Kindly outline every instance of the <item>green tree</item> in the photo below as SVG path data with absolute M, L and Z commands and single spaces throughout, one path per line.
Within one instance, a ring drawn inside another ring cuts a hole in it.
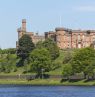
M 54 60 L 59 56 L 59 49 L 57 45 L 53 40 L 49 38 L 50 39 L 46 39 L 43 43 L 43 47 L 45 47 L 49 52 L 53 61 Z
M 42 71 L 44 68 L 44 72 L 52 70 L 51 69 L 51 58 L 50 54 L 47 49 L 43 48 L 39 49 L 34 49 L 30 55 L 30 58 L 31 70 L 37 73 L 38 77 L 41 76 Z
M 11 48 L 7 49 L 9 54 L 15 54 L 16 52 L 16 48 Z
M 73 74 L 72 67 L 70 64 L 65 64 L 63 68 L 63 73 L 62 71 L 63 77 L 65 77 L 69 80 L 71 75 Z
M 35 48 L 35 46 L 33 42 L 32 41 L 31 37 L 30 36 L 25 34 L 25 35 L 22 36 L 19 40 L 19 46 L 17 50 L 17 55 L 20 59 L 20 60 L 17 64 L 17 66 L 23 66 L 24 64 L 25 59 L 27 59 L 28 60 L 30 52 Z
M 95 62 L 95 50 L 93 48 L 89 47 L 87 48 L 83 48 L 77 51 L 74 56 L 71 63 L 72 65 L 72 66 L 74 73 L 79 73 L 83 72 L 84 76 L 85 79 L 86 77 L 89 73 L 89 71 L 88 67 L 91 66 L 92 69 L 92 67 L 95 68 L 94 66 Z
M 43 45 L 43 41 L 39 41 L 38 43 L 37 41 L 36 48 L 40 48 L 38 49 L 45 47 Z
M 2 49 L 0 47 L 0 54 L 15 54 L 16 52 L 16 48 L 14 48 Z
M 34 48 L 35 47 L 30 36 L 25 34 L 25 35 L 22 36 L 19 40 L 19 46 L 17 52 L 17 54 L 20 58 L 25 59 L 29 56 L 29 54 Z

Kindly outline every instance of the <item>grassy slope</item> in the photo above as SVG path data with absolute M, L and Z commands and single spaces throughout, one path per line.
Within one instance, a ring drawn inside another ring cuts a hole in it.
M 19 67 L 21 68 L 17 68 L 17 72 L 4 73 L 0 73 L 0 75 L 14 75 L 23 74 L 24 69 L 22 68 L 24 67 Z M 48 72 L 47 73 L 51 75 L 61 75 L 62 73 L 62 67 L 58 68 L 58 69 Z M 62 51 L 60 51 L 60 55 L 55 61 L 55 63 L 60 63 L 61 65 L 64 57 L 64 52 Z M 16 56 L 17 55 L 13 54 L 10 56 L 12 61 L 13 59 L 14 61 L 15 64 L 17 60 L 16 57 Z M 6 55 L 1 56 L 5 59 L 6 57 Z M 31 73 L 27 73 L 30 74 L 31 74 Z M 34 73 L 32 73 L 32 74 L 33 74 Z
M 63 63 L 62 65 L 63 61 L 65 52 L 61 50 L 60 52 L 60 56 L 55 60 L 55 63 L 60 63 L 61 65 L 61 67 L 53 71 L 51 71 L 47 74 L 56 75 L 61 75 L 62 73 L 63 65 L 62 67 Z

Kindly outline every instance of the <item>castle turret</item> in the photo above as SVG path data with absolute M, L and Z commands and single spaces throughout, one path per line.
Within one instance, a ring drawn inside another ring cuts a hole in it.
M 55 29 L 56 33 L 56 41 L 59 48 L 64 48 L 64 40 L 65 40 L 64 36 L 65 32 L 64 28 L 59 28 L 61 27 Z
M 18 39 L 20 39 L 26 32 L 26 19 L 22 19 L 22 27 L 21 27 L 17 29 L 18 35 Z
M 26 19 L 22 19 L 22 31 L 25 32 L 26 32 Z

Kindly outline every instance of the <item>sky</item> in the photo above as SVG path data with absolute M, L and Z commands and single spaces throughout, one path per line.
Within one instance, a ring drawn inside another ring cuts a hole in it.
M 38 32 L 42 35 L 45 32 L 54 30 L 52 31 L 54 31 L 56 27 L 63 27 L 73 29 L 91 29 L 89 30 L 95 29 L 95 0 L 0 0 L 0 48 L 4 49 L 7 48 L 15 48 L 16 46 L 16 42 L 18 39 L 18 37 L 17 28 L 21 27 L 21 23 L 22 19 L 26 19 L 27 21 L 27 31 Z

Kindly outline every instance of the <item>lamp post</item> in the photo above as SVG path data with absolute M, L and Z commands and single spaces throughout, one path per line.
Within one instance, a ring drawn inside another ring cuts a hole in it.
M 42 80 L 44 78 L 43 75 L 44 69 L 43 68 L 41 69 L 42 75 Z
M 20 76 L 22 75 L 18 74 L 20 80 Z

